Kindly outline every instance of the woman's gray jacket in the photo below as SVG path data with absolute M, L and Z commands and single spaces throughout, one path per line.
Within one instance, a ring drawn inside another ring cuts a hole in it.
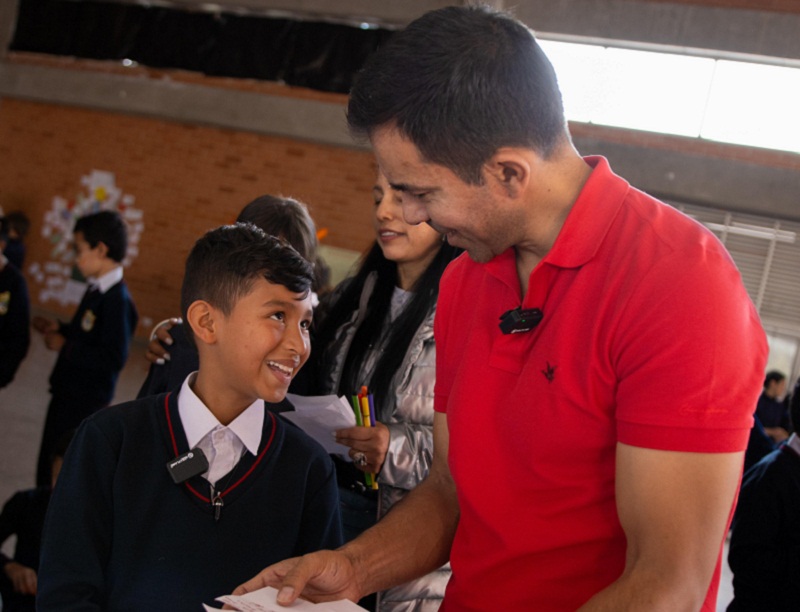
M 383 398 L 377 420 L 387 426 L 390 432 L 390 440 L 387 455 L 378 477 L 379 487 L 378 516 L 382 517 L 395 504 L 426 477 L 431 466 L 433 451 L 433 406 L 435 375 L 435 347 L 433 333 L 434 306 L 413 336 L 401 365 L 391 383 L 389 397 Z M 426 612 L 438 610 L 450 573 L 449 564 L 418 579 L 380 593 L 378 609 L 382 612 Z M 376 274 L 372 273 L 365 281 L 358 308 L 338 330 L 322 357 L 324 379 L 321 383 L 323 394 L 336 394 L 347 354 L 356 331 L 362 320 L 376 280 Z M 324 302 L 333 303 L 344 288 L 342 283 Z

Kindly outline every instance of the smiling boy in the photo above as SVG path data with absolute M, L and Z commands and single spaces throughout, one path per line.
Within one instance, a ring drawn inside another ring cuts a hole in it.
M 265 563 L 342 543 L 336 483 L 332 462 L 323 449 L 300 431 L 264 409 L 264 401 L 277 402 L 283 398 L 294 375 L 309 357 L 312 267 L 287 244 L 250 225 L 238 224 L 212 230 L 199 240 L 188 257 L 182 291 L 182 310 L 199 354 L 199 371 L 191 374 L 179 389 L 103 410 L 83 423 L 68 454 L 47 517 L 40 571 L 38 609 L 146 609 L 197 610 L 202 602 L 211 603 Z

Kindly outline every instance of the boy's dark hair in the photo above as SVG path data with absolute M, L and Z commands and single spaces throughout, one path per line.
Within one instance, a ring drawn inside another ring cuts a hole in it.
M 181 309 L 185 321 L 189 305 L 198 300 L 203 300 L 222 311 L 226 316 L 230 314 L 238 300 L 250 291 L 255 280 L 261 277 L 272 283 L 282 285 L 292 292 L 305 295 L 310 289 L 313 278 L 313 267 L 285 240 L 269 235 L 251 223 L 237 223 L 210 230 L 196 242 L 187 259 L 181 293 Z
M 309 262 L 315 262 L 317 245 L 316 227 L 308 211 L 306 205 L 292 198 L 269 195 L 262 195 L 252 201 L 243 208 L 236 221 L 244 223 L 251 223 L 270 235 L 282 237 L 291 244 L 296 251 Z
M 351 132 L 358 137 L 369 136 L 377 127 L 394 124 L 416 146 L 427 161 L 447 167 L 467 183 L 480 184 L 482 165 L 502 146 L 530 147 L 546 159 L 561 141 L 568 138 L 561 96 L 554 70 L 529 29 L 508 14 L 483 6 L 444 7 L 427 13 L 390 38 L 387 44 L 370 56 L 355 81 L 349 98 L 347 117 Z
M 4 216 L 8 224 L 8 229 L 14 231 L 20 239 L 24 238 L 29 230 L 30 224 L 30 220 L 24 212 L 20 211 L 13 211 Z
M 768 388 L 771 383 L 775 382 L 779 383 L 787 377 L 782 372 L 775 370 L 767 372 L 763 386 L 765 389 Z
M 120 262 L 124 259 L 127 249 L 127 227 L 121 216 L 115 211 L 108 210 L 80 217 L 76 222 L 73 233 L 81 232 L 87 243 L 94 249 L 101 241 L 108 249 L 107 256 L 114 261 Z

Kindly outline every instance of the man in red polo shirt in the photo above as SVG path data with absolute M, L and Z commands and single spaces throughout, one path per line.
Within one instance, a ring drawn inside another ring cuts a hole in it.
M 429 223 L 469 253 L 450 265 L 442 280 L 435 327 L 437 354 L 435 457 L 429 478 L 372 530 L 337 551 L 317 553 L 270 567 L 241 588 L 246 591 L 267 584 L 281 587 L 279 602 L 289 602 L 301 593 L 316 600 L 358 597 L 427 572 L 450 559 L 453 573 L 442 608 L 448 611 L 695 610 L 714 611 L 722 545 L 735 499 L 754 406 L 760 389 L 768 349 L 758 316 L 724 247 L 702 226 L 616 177 L 603 157 L 581 158 L 570 142 L 554 72 L 529 30 L 512 18 L 483 8 L 458 7 L 434 11 L 412 23 L 369 60 L 351 94 L 347 117 L 354 131 L 369 137 L 382 171 L 402 198 L 407 221 Z

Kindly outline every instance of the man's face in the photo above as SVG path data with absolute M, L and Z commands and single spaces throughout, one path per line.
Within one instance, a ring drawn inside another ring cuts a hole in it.
M 450 244 L 466 249 L 472 259 L 478 262 L 486 262 L 516 243 L 518 229 L 503 209 L 501 201 L 490 183 L 475 185 L 467 184 L 448 168 L 425 161 L 416 146 L 391 126 L 384 126 L 375 130 L 370 136 L 377 162 L 402 206 L 404 219 L 411 224 L 427 222 L 444 235 Z
M 229 375 L 226 380 L 237 402 L 247 405 L 259 398 L 271 402 L 278 402 L 284 398 L 292 378 L 309 357 L 310 351 L 309 330 L 312 317 L 312 307 L 310 293 L 304 297 L 291 291 L 284 286 L 271 283 L 263 278 L 258 278 L 254 282 L 250 292 L 239 299 L 227 317 L 219 313 L 216 334 L 219 356 Z

